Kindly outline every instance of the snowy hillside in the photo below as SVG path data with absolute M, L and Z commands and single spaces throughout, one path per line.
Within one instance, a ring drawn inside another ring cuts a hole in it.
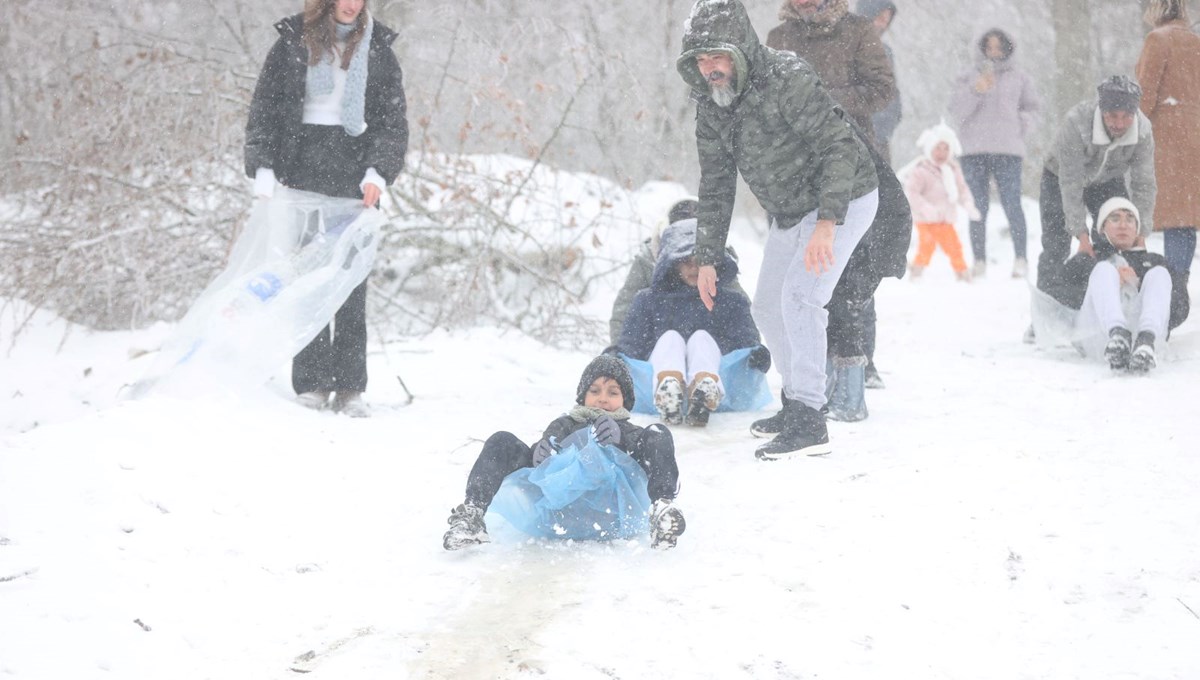
M 0 324 L 0 677 L 27 680 L 110 678 L 456 678 L 687 678 L 999 680 L 1060 678 L 1165 680 L 1200 677 L 1200 457 L 1196 415 L 1200 380 L 1200 320 L 1193 318 L 1176 332 L 1169 356 L 1149 378 L 1121 377 L 1063 351 L 1042 351 L 1020 342 L 1028 320 L 1028 283 L 1007 278 L 1012 253 L 993 223 L 991 275 L 971 284 L 956 283 L 942 255 L 918 282 L 887 280 L 879 291 L 879 364 L 888 389 L 867 393 L 872 417 L 856 424 L 831 423 L 832 456 L 773 463 L 755 461 L 747 425 L 762 414 L 717 414 L 706 430 L 675 428 L 688 529 L 673 552 L 651 551 L 644 540 L 617 544 L 502 542 L 454 554 L 443 552 L 440 537 L 483 439 L 503 428 L 529 440 L 570 404 L 579 372 L 606 337 L 576 351 L 553 350 L 516 334 L 483 329 L 400 342 L 372 338 L 369 421 L 309 412 L 291 404 L 286 367 L 261 391 L 200 400 L 118 400 L 119 388 L 137 378 L 170 328 L 95 334 L 36 313 L 13 345 L 13 329 L 25 316 L 19 302 L 4 305 Z M 755 224 L 741 223 L 733 234 L 751 290 L 761 254 Z M 616 292 L 603 290 L 588 308 L 603 310 Z

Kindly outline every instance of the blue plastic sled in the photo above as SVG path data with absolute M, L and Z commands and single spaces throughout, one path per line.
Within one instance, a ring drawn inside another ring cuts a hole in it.
M 722 356 L 718 373 L 724 386 L 726 394 L 716 412 L 747 411 L 758 411 L 769 405 L 773 400 L 765 375 L 749 366 L 749 356 L 753 348 L 741 348 Z M 629 368 L 635 389 L 635 400 L 634 413 L 657 415 L 654 405 L 654 369 L 648 361 L 638 360 L 619 354 Z
M 566 439 L 559 453 L 550 457 L 537 467 L 521 469 L 507 476 L 489 508 L 489 512 L 498 514 L 516 529 L 534 537 L 583 540 L 609 540 L 634 538 L 648 533 L 651 502 L 648 495 L 646 474 L 639 464 L 617 447 L 597 444 L 591 427 L 580 430 Z

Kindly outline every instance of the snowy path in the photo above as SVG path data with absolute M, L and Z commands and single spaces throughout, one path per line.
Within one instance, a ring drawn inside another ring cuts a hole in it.
M 688 528 L 674 552 L 651 551 L 644 541 L 606 545 L 499 543 L 453 555 L 440 549 L 441 534 L 483 438 L 501 428 L 530 439 L 566 405 L 588 353 L 549 350 L 530 341 L 483 330 L 374 348 L 370 399 L 382 408 L 367 422 L 305 412 L 284 401 L 281 389 L 205 401 L 158 399 L 114 405 L 115 388 L 138 372 L 126 353 L 162 333 L 74 335 L 54 354 L 63 327 L 42 325 L 0 363 L 0 368 L 0 631 L 0 678 L 598 678 L 661 678 L 1180 679 L 1200 677 L 1200 439 L 1195 418 L 1200 378 L 1200 324 L 1193 318 L 1172 339 L 1173 357 L 1148 378 L 1114 376 L 1065 352 L 1042 352 L 1019 342 L 1028 317 L 1026 284 L 996 275 L 970 285 L 954 284 L 943 261 L 918 283 L 889 281 L 881 288 L 878 362 L 889 388 L 869 393 L 870 420 L 832 426 L 833 456 L 768 464 L 755 461 L 747 427 L 757 414 L 716 415 L 708 429 L 676 431 Z M 417 397 L 404 408 L 397 371 Z

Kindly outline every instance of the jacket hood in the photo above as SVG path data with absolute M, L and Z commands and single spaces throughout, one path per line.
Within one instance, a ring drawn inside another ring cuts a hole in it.
M 676 62 L 677 69 L 686 83 L 698 93 L 707 96 L 710 90 L 708 83 L 701 74 L 695 60 L 698 55 L 711 52 L 724 52 L 731 55 L 737 75 L 736 93 L 740 95 L 747 87 L 763 60 L 763 47 L 750 21 L 747 11 L 739 0 L 697 0 L 685 24 L 681 55 Z
M 779 12 L 779 19 L 783 21 L 799 21 L 805 23 L 818 30 L 828 30 L 849 12 L 849 0 L 823 0 L 820 4 L 817 12 L 811 17 L 806 19 L 795 9 L 790 0 L 785 0 Z
M 893 21 L 898 13 L 895 3 L 890 0 L 858 0 L 855 9 L 855 13 L 868 18 L 873 19 L 885 10 L 892 10 Z
M 929 128 L 922 132 L 916 143 L 917 147 L 921 149 L 925 158 L 932 158 L 932 152 L 939 142 L 945 142 L 949 145 L 952 159 L 962 156 L 962 147 L 957 135 L 945 122 L 941 121 L 936 125 Z
M 683 281 L 676 275 L 675 268 L 678 263 L 694 255 L 698 221 L 694 218 L 674 222 L 662 232 L 659 249 L 652 277 L 652 288 L 659 290 L 671 290 L 685 287 Z M 720 286 L 736 277 L 738 269 L 736 263 L 726 250 L 724 256 L 716 267 Z

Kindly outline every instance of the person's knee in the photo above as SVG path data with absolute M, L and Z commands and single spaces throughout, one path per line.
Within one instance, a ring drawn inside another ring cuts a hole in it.
M 1160 265 L 1150 268 L 1143 277 L 1143 286 L 1148 285 L 1162 285 L 1171 286 L 1171 277 L 1170 273 L 1166 267 Z

